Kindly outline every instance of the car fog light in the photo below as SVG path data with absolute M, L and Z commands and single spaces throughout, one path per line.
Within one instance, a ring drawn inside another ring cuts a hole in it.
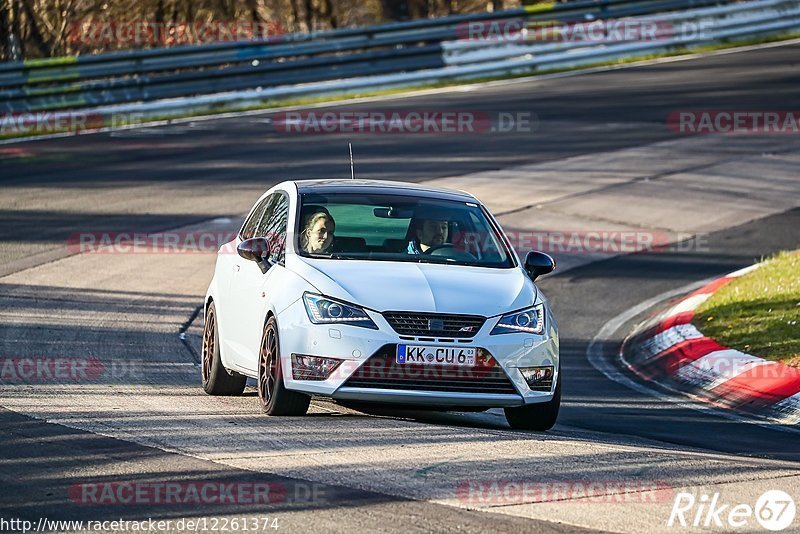
M 554 374 L 554 366 L 542 366 L 538 367 L 521 368 L 519 369 L 531 390 L 540 391 L 550 391 L 552 387 Z
M 338 367 L 341 364 L 342 360 L 320 357 L 292 354 L 292 372 L 294 380 L 326 380 Z

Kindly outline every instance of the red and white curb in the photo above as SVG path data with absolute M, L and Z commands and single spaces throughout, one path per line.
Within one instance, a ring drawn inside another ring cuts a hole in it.
M 689 294 L 670 308 L 639 325 L 622 345 L 621 356 L 623 363 L 640 378 L 686 392 L 696 398 L 716 406 L 756 415 L 781 424 L 796 425 L 800 422 L 800 369 L 741 352 L 721 345 L 705 335 L 692 324 L 696 309 L 716 291 L 738 277 L 760 267 L 758 264 L 720 278 Z

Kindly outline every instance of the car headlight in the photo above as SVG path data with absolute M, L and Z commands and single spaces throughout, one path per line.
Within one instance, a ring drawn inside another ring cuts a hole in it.
M 540 304 L 530 308 L 509 314 L 503 316 L 497 324 L 490 334 L 492 335 L 521 332 L 531 334 L 542 334 L 544 330 L 544 305 Z
M 312 323 L 317 324 L 346 324 L 374 329 L 379 329 L 364 311 L 364 310 L 358 307 L 318 295 L 309 293 L 304 293 L 304 301 L 308 316 Z

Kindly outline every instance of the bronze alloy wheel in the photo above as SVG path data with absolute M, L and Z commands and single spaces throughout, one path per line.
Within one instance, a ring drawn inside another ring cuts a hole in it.
M 274 324 L 268 324 L 263 335 L 261 345 L 259 357 L 260 359 L 258 388 L 258 392 L 262 407 L 266 410 L 269 406 L 275 393 L 276 382 L 278 379 L 278 355 L 277 336 L 275 330 Z
M 306 394 L 286 389 L 284 382 L 279 340 L 279 332 L 275 317 L 270 317 L 265 325 L 259 352 L 258 377 L 257 389 L 262 410 L 269 415 L 276 416 L 296 416 L 305 414 L 308 409 L 311 397 Z
M 210 380 L 215 349 L 216 319 L 213 307 L 209 307 L 206 318 L 203 334 L 201 371 L 202 375 L 202 383 L 205 388 Z
M 235 372 L 230 372 L 224 367 L 220 354 L 220 337 L 215 305 L 212 301 L 207 308 L 202 338 L 201 371 L 202 386 L 205 392 L 211 395 L 242 395 L 248 378 Z

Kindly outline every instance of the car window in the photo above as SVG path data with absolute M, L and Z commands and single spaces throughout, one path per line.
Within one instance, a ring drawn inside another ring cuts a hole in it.
M 258 224 L 261 220 L 264 214 L 265 209 L 270 199 L 271 195 L 261 200 L 252 211 L 244 223 L 240 232 L 240 236 L 242 240 L 249 239 L 255 236 L 255 232 Z
M 331 203 L 325 206 L 336 222 L 336 234 L 341 237 L 352 236 L 357 236 L 364 239 L 366 245 L 380 246 L 388 239 L 396 239 L 405 240 L 411 219 L 395 219 L 375 217 L 373 211 L 375 206 L 368 204 Z
M 289 199 L 284 193 L 275 193 L 270 196 L 263 216 L 256 230 L 256 236 L 267 238 L 270 245 L 270 253 L 269 260 L 273 263 L 283 263 L 285 258 L 285 248 L 289 209 Z
M 492 267 L 510 267 L 514 265 L 511 253 L 484 211 L 478 204 L 471 202 L 389 194 L 356 194 L 332 193 L 327 195 L 307 193 L 301 196 L 301 211 L 326 211 L 334 219 L 335 229 L 332 244 L 323 254 L 309 254 L 298 247 L 301 255 L 334 259 L 358 259 L 431 263 L 448 263 Z M 427 224 L 438 227 L 421 231 L 419 226 Z M 427 235 L 429 242 L 419 237 Z

